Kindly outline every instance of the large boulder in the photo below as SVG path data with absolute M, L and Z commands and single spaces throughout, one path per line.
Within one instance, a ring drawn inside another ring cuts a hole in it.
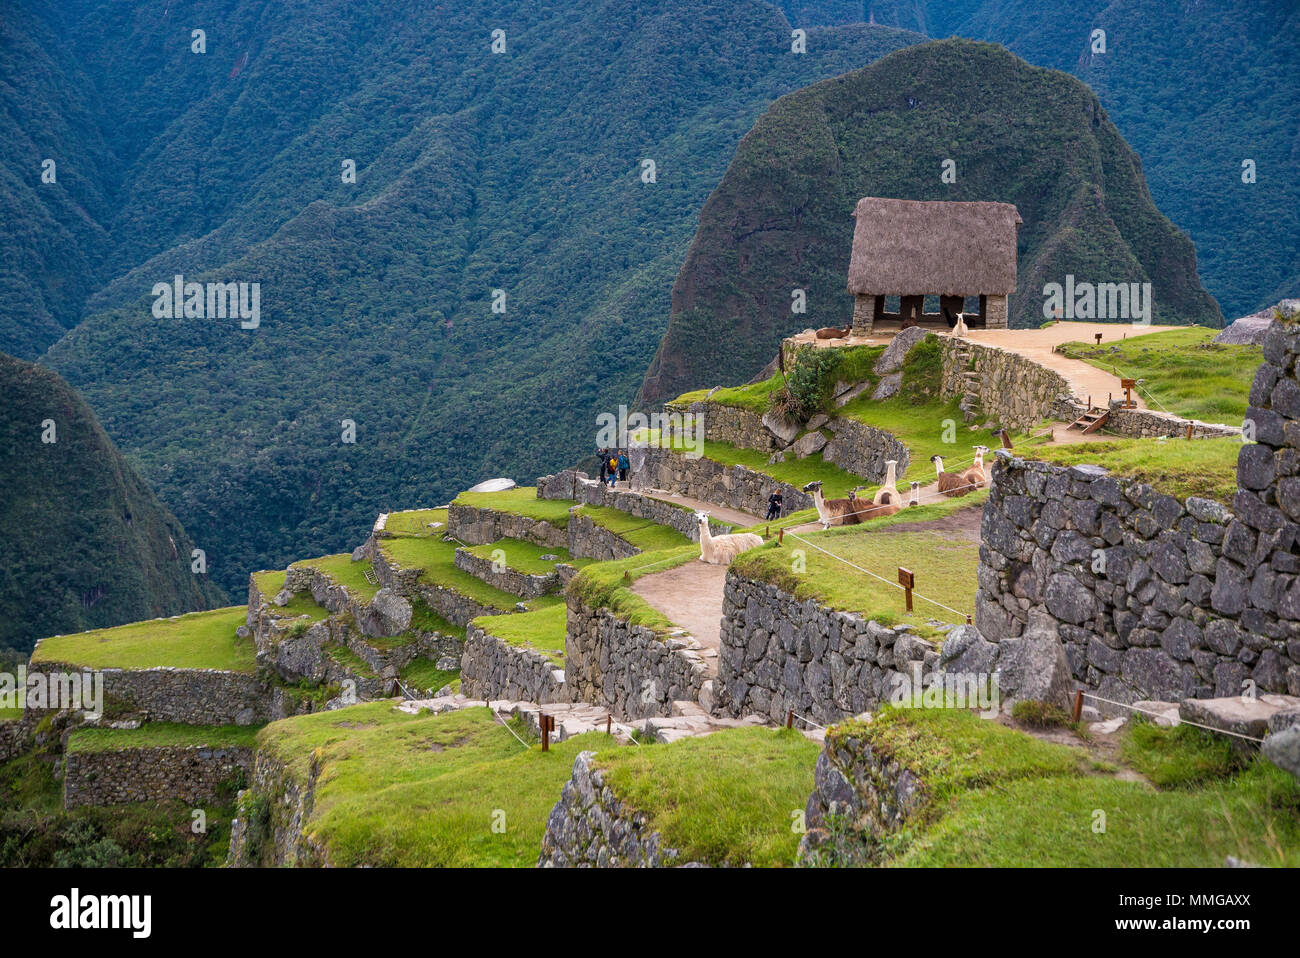
M 901 330 L 893 339 L 881 355 L 875 365 L 874 370 L 877 374 L 882 375 L 898 371 L 902 368 L 905 357 L 912 348 L 932 333 L 923 327 L 915 326 Z
M 779 440 L 782 446 L 788 446 L 799 434 L 801 430 L 801 424 L 795 417 L 781 414 L 773 410 L 766 413 L 762 418 L 762 425 L 775 437 Z
M 1292 726 L 1279 732 L 1271 734 L 1264 740 L 1261 750 L 1264 756 L 1277 765 L 1294 776 L 1300 779 L 1300 726 Z
M 813 431 L 806 434 L 793 443 L 787 451 L 799 459 L 803 459 L 815 454 L 825 447 L 828 441 L 820 431 Z
M 1244 345 L 1244 344 L 1261 345 L 1274 316 L 1274 311 L 1279 309 L 1286 313 L 1291 313 L 1300 310 L 1300 299 L 1285 299 L 1274 305 L 1251 315 L 1240 317 L 1225 327 L 1212 341 L 1216 343 Z
M 1300 699 L 1286 695 L 1262 694 L 1254 697 L 1249 697 L 1238 695 L 1215 698 L 1186 698 L 1180 704 L 1179 713 L 1182 720 L 1253 738 L 1262 738 L 1269 728 L 1270 718 L 1279 713 L 1285 713 L 1300 707 Z
M 998 644 L 986 640 L 974 626 L 960 625 L 949 632 L 943 644 L 939 660 L 942 671 L 950 673 L 979 674 L 991 674 L 998 656 Z
M 998 643 L 999 691 L 1004 700 L 1010 702 L 1030 700 L 1070 707 L 1074 684 L 1065 648 L 1060 638 L 1056 622 L 1048 616 L 1031 615 L 1030 623 L 1021 637 L 1005 639 Z

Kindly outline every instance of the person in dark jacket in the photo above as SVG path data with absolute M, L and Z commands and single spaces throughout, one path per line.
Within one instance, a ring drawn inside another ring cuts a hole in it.
M 617 458 L 619 477 L 620 481 L 626 482 L 628 478 L 628 473 L 630 466 L 630 460 L 625 450 L 620 450 Z
M 769 521 L 780 518 L 783 505 L 783 498 L 781 492 L 778 490 L 769 496 L 768 507 L 766 518 Z
M 607 448 L 598 448 L 597 455 L 600 460 L 600 473 L 599 478 L 602 485 L 607 481 L 608 475 L 609 451 Z

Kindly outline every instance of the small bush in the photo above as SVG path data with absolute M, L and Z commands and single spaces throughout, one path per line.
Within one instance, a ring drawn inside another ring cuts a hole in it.
M 1026 726 L 1039 729 L 1069 727 L 1073 724 L 1069 712 L 1057 705 L 1039 701 L 1025 700 L 1014 703 L 1011 711 L 1012 717 L 1017 721 Z

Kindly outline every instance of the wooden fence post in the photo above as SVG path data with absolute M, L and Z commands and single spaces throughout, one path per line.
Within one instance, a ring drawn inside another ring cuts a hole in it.
M 913 596 L 912 592 L 914 585 L 914 576 L 911 571 L 902 567 L 898 567 L 898 578 L 899 584 L 903 586 L 905 594 L 905 603 L 907 612 L 913 612 Z

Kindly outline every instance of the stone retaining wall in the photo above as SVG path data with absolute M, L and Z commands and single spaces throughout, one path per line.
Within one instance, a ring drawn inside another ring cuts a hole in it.
M 576 558 L 587 558 L 603 561 L 607 561 L 631 557 L 640 553 L 640 549 L 594 522 L 589 516 L 577 512 L 571 515 L 568 527 L 568 548 L 571 555 Z
M 897 476 L 902 477 L 910 462 L 909 450 L 893 434 L 852 419 L 836 418 L 828 422 L 828 427 L 835 435 L 822 450 L 823 459 L 836 465 L 846 471 L 875 483 L 883 482 L 887 475 L 887 460 L 897 460 Z
M 1156 438 L 1163 437 L 1186 438 L 1187 426 L 1192 425 L 1192 439 L 1230 437 L 1241 437 L 1242 428 L 1219 424 L 1209 424 L 1196 420 L 1189 420 L 1166 413 L 1148 409 L 1127 409 L 1122 406 L 1122 400 L 1116 399 L 1109 405 L 1110 415 L 1103 429 L 1124 436 L 1138 438 Z
M 739 465 L 730 467 L 706 458 L 689 458 L 681 452 L 653 447 L 635 447 L 628 452 L 632 465 L 630 477 L 633 489 L 658 489 L 721 505 L 756 516 L 766 515 L 768 496 L 779 490 L 783 495 L 786 513 L 814 507 L 812 497 L 800 489 Z
M 592 767 L 595 751 L 582 751 L 576 758 L 570 780 L 563 786 L 559 800 L 549 816 L 537 867 L 656 867 L 685 865 L 676 850 L 662 846 L 660 833 L 649 830 L 645 815 L 627 808 L 606 784 L 601 770 Z
M 459 547 L 454 553 L 454 563 L 456 567 L 503 591 L 525 599 L 536 598 L 556 591 L 562 586 L 559 571 L 539 575 L 523 573 L 507 567 L 497 571 L 491 559 L 481 557 Z
M 776 587 L 728 571 L 725 586 L 718 673 L 714 683 L 715 712 L 725 715 L 762 714 L 784 725 L 788 710 L 824 723 L 868 710 L 889 699 L 899 674 L 915 679 L 914 663 L 920 663 L 922 682 L 938 667 L 939 651 L 905 627 L 889 628 L 856 614 L 829 610 L 810 600 L 800 601 Z
M 110 751 L 70 751 L 65 754 L 64 775 L 64 807 L 70 809 L 85 806 L 105 806 L 148 801 L 178 800 L 197 806 L 218 800 L 228 790 L 227 800 L 244 784 L 252 766 L 253 749 L 249 747 L 177 747 L 130 748 Z
M 879 860 L 881 848 L 880 840 L 902 829 L 928 802 L 928 795 L 918 776 L 889 756 L 876 753 L 870 744 L 848 732 L 832 728 L 815 766 L 815 787 L 805 809 L 805 834 L 800 843 L 799 856 L 804 864 L 818 866 L 870 866 Z
M 1063 644 L 1073 681 L 1117 701 L 1239 695 L 1251 679 L 1261 692 L 1300 692 L 1300 527 L 1253 491 L 1238 491 L 1236 515 L 1218 503 L 1196 497 L 1182 501 L 1094 466 L 1062 467 L 1020 460 L 999 450 L 983 518 L 975 625 L 994 647 L 1029 635 Z M 1243 447 L 1238 472 L 1244 482 L 1268 495 L 1275 470 L 1274 449 L 1264 444 Z M 1300 473 L 1300 452 L 1280 452 L 1276 459 Z
M 32 733 L 39 717 L 34 713 L 25 713 L 21 717 L 0 721 L 0 764 L 27 751 L 31 745 Z
M 478 627 L 470 626 L 460 667 L 461 692 L 469 698 L 522 700 L 542 704 L 569 701 L 569 690 L 565 682 L 565 671 L 538 651 L 510 644 Z
M 566 548 L 568 541 L 566 530 L 547 521 L 524 516 L 518 514 L 462 505 L 452 503 L 448 512 L 448 531 L 451 536 L 468 545 L 480 545 L 495 542 L 503 538 L 510 538 L 528 541 L 552 548 Z
M 626 488 L 612 488 L 575 470 L 565 470 L 553 476 L 540 477 L 536 480 L 539 498 L 575 500 L 582 504 L 613 507 L 630 515 L 673 528 L 693 541 L 699 541 L 699 527 L 694 511 Z M 713 535 L 723 535 L 731 532 L 734 526 L 711 519 L 710 528 Z
M 256 674 L 223 670 L 156 667 L 136 670 L 108 669 L 94 670 L 103 675 L 105 702 L 145 715 L 148 721 L 203 725 L 247 725 L 263 723 L 272 719 L 272 691 Z M 31 671 L 56 672 L 83 672 L 85 668 L 64 663 L 42 662 Z
M 703 658 L 685 638 L 659 636 L 654 630 L 626 622 L 605 609 L 589 609 L 577 596 L 567 595 L 566 680 L 570 687 L 570 701 L 583 701 L 606 706 L 617 716 L 628 719 L 671 715 L 671 702 L 679 700 L 697 701 L 708 672 Z
M 292 592 L 309 591 L 317 603 L 333 614 L 349 614 L 363 634 L 375 637 L 387 637 L 399 635 L 410 627 L 413 611 L 409 601 L 403 593 L 386 585 L 376 577 L 381 586 L 371 599 L 364 601 L 325 573 L 317 570 L 308 563 L 295 563 L 286 575 L 286 590 Z M 373 553 L 378 552 L 369 541 L 364 548 Z
M 997 347 L 978 344 L 972 340 L 942 335 L 942 396 L 946 399 L 964 397 L 967 387 L 965 372 L 976 372 L 978 401 L 984 417 L 995 421 L 1010 431 L 1025 431 L 1036 426 L 1045 418 L 1058 418 L 1059 403 L 1070 400 L 1071 391 L 1067 382 L 1060 374 L 1017 353 Z M 970 367 L 963 357 L 968 350 L 974 365 Z M 1099 403 L 1102 397 L 1094 397 Z
M 378 581 L 387 588 L 398 594 L 423 601 L 440 616 L 455 625 L 465 627 L 472 619 L 486 615 L 504 614 L 513 610 L 504 610 L 487 607 L 456 591 L 433 583 L 420 581 L 422 569 L 401 567 L 384 554 L 381 545 L 374 548 L 373 565 Z

